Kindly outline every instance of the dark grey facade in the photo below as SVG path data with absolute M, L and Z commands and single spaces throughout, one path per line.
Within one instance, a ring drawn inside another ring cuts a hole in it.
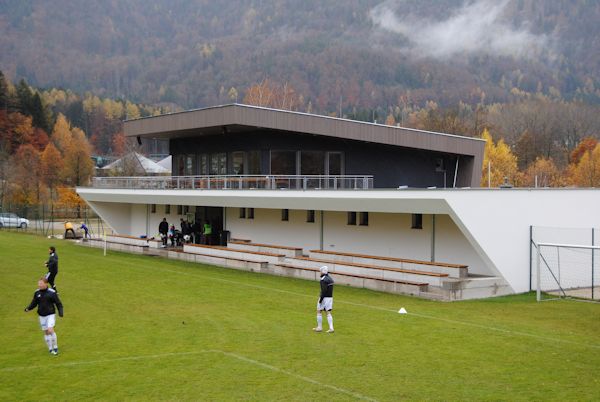
M 173 175 L 236 174 L 288 174 L 373 175 L 375 188 L 394 188 L 404 185 L 411 187 L 479 187 L 484 142 L 477 139 L 326 117 L 240 105 L 229 105 L 125 122 L 125 135 L 152 138 L 168 138 L 173 159 Z

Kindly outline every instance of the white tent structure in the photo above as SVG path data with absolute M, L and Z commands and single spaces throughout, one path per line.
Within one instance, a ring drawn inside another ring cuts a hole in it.
M 170 154 L 169 156 L 157 162 L 157 164 L 165 168 L 166 169 L 168 169 L 168 172 L 171 173 L 172 169 L 172 157 Z
M 170 174 L 170 170 L 162 166 L 148 158 L 136 152 L 132 152 L 102 168 L 105 171 L 110 171 L 122 174 L 131 175 L 161 175 Z

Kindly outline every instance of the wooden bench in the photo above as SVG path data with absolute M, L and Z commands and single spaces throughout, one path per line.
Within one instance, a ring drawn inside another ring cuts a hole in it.
M 251 241 L 250 239 L 232 238 L 231 237 L 230 242 L 243 243 L 251 243 Z
M 241 269 L 253 272 L 255 271 L 259 272 L 267 268 L 268 262 L 266 261 L 261 261 L 232 257 L 224 257 L 206 254 L 195 253 L 191 253 L 179 250 L 168 250 L 168 256 L 169 258 L 198 263 L 204 263 L 228 268 Z
M 148 239 L 131 236 L 123 235 L 116 235 L 106 235 L 107 241 L 116 242 L 129 245 L 134 245 L 142 247 L 148 247 Z
M 294 259 L 290 259 L 290 263 L 296 261 L 296 265 L 317 268 L 317 266 L 327 265 L 330 272 L 335 273 L 369 276 L 376 278 L 393 280 L 397 281 L 422 282 L 426 282 L 431 285 L 441 287 L 444 280 L 448 278 L 448 274 L 425 271 L 413 270 L 398 268 L 393 268 L 369 264 L 363 264 L 341 261 L 329 260 L 306 257 L 299 257 Z
M 279 253 L 291 258 L 302 256 L 302 248 L 286 246 L 267 244 L 244 242 L 230 241 L 228 243 L 228 247 L 233 249 L 273 253 Z
M 149 249 L 148 245 L 129 244 L 117 241 L 112 241 L 106 240 L 107 249 L 118 251 L 132 252 L 139 253 L 145 253 Z M 101 239 L 88 239 L 87 243 L 93 247 L 103 248 L 105 241 Z
M 423 292 L 427 292 L 428 288 L 428 283 L 402 280 L 379 278 L 368 275 L 339 273 L 330 273 L 336 283 L 382 291 L 393 293 L 398 293 L 416 295 Z M 291 269 L 308 271 L 313 273 L 315 280 L 319 278 L 320 272 L 319 268 L 301 267 L 291 264 L 275 264 L 276 267 Z
M 198 245 L 192 244 L 185 244 L 183 251 L 196 254 L 202 254 L 214 256 L 241 258 L 256 261 L 260 259 L 260 261 L 266 261 L 275 264 L 281 261 L 285 256 L 282 254 L 254 251 L 242 250 L 237 250 L 221 246 Z
M 316 250 L 310 250 L 310 257 L 321 258 L 324 256 L 333 256 L 334 260 L 357 263 L 364 263 L 394 268 L 419 270 L 425 265 L 430 272 L 446 273 L 453 278 L 466 278 L 468 275 L 468 267 L 467 265 L 417 260 L 401 258 L 380 256 L 330 251 Z

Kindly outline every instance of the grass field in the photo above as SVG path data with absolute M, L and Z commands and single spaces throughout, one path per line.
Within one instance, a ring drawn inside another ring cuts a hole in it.
M 0 401 L 45 399 L 78 400 L 315 400 L 596 400 L 600 397 L 600 305 L 565 301 L 536 303 L 532 294 L 477 301 L 441 303 L 338 286 L 334 294 L 335 334 L 313 333 L 318 283 L 248 273 L 157 258 L 115 253 L 102 257 L 102 251 L 25 234 L 0 232 L 0 320 L 2 327 L 0 334 Z M 60 356 L 49 356 L 34 312 L 23 313 L 36 287 L 36 280 L 43 274 L 48 245 L 55 245 L 61 261 L 57 284 L 65 309 L 65 317 L 56 322 Z M 407 315 L 396 314 L 400 306 L 409 310 Z

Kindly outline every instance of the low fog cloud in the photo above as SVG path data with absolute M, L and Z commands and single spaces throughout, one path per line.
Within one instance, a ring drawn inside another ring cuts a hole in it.
M 459 8 L 451 12 L 444 20 L 432 20 L 410 14 L 401 14 L 397 12 L 404 0 L 388 0 L 372 9 L 370 14 L 375 25 L 389 31 L 401 34 L 407 38 L 410 43 L 409 50 L 413 50 L 424 56 L 428 56 L 440 59 L 448 58 L 460 54 L 486 54 L 522 57 L 533 57 L 547 46 L 547 37 L 532 34 L 524 28 L 515 29 L 500 19 L 502 12 L 508 4 L 508 0 L 483 0 L 467 1 Z

